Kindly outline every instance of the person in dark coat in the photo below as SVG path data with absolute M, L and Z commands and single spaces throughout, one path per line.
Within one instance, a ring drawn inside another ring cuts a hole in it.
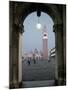
M 30 60 L 28 60 L 28 65 L 30 65 Z

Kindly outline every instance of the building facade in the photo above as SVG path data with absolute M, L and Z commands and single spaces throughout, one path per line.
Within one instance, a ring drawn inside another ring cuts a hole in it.
M 42 52 L 37 50 L 36 48 L 35 50 L 24 54 L 23 58 L 24 57 L 23 61 L 24 60 L 42 60 L 43 58 Z

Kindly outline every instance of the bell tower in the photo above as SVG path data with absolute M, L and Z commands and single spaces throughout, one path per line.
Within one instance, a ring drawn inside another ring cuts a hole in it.
M 43 59 L 47 60 L 48 58 L 48 34 L 46 28 L 46 26 L 44 26 L 43 31 Z

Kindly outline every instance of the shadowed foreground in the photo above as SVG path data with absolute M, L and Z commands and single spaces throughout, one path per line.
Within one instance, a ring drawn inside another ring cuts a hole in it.
M 24 62 L 23 60 L 23 62 L 22 65 L 23 63 L 22 68 L 23 72 L 22 77 L 23 83 L 23 87 L 36 87 L 49 86 L 53 86 L 55 83 L 55 61 L 53 60 L 50 61 L 46 60 L 36 60 L 35 64 L 34 61 L 30 61 L 30 65 L 26 59 Z

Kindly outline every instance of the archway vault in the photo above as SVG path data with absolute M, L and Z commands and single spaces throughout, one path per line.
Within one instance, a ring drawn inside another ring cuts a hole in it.
M 54 24 L 61 24 L 62 22 L 62 10 L 61 9 L 62 5 L 58 5 L 57 7 L 57 4 L 51 4 L 37 3 L 30 3 L 26 2 L 28 3 L 25 2 L 20 4 L 21 3 L 16 2 L 15 5 L 16 5 L 15 8 L 16 6 L 15 10 L 16 8 L 15 12 L 16 10 L 15 15 L 16 13 L 15 17 L 16 15 L 15 19 L 15 23 L 18 24 L 22 22 L 23 23 L 26 17 L 31 13 L 35 11 L 39 10 L 43 12 L 49 14 L 47 15 L 51 16 L 52 20 L 53 18 Z
M 19 34 L 24 32 L 24 28 L 23 23 L 26 17 L 31 13 L 35 11 L 39 10 L 46 13 L 50 16 L 51 16 L 52 19 L 54 23 L 55 38 L 56 42 L 56 62 L 57 60 L 56 69 L 56 80 L 58 80 L 59 85 L 61 85 L 64 83 L 61 81 L 64 81 L 66 76 L 65 75 L 66 72 L 64 70 L 66 66 L 65 63 L 65 53 L 64 53 L 66 49 L 65 48 L 66 44 L 65 43 L 66 38 L 65 34 L 66 30 L 66 17 L 65 19 L 66 15 L 66 5 L 51 4 L 39 3 L 23 2 L 16 2 L 10 1 L 10 88 L 14 87 L 12 86 L 17 87 L 19 87 L 18 73 L 20 72 L 18 71 L 19 63 L 18 65 L 19 59 L 19 43 L 20 35 L 22 34 Z

